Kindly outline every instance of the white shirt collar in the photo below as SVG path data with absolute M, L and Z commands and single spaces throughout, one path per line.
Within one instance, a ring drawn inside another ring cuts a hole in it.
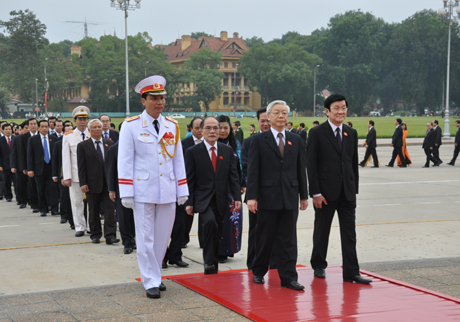
M 42 140 L 43 140 L 44 137 L 48 136 L 49 139 L 49 134 L 46 134 L 45 136 L 40 133 L 39 134 Z
M 284 140 L 286 137 L 286 130 L 284 129 L 280 132 L 279 132 L 272 127 L 270 127 L 271 131 L 275 138 L 276 139 L 278 135 L 278 133 L 282 133 L 283 135 Z
M 328 121 L 333 131 L 334 135 L 336 135 L 336 129 L 339 127 L 341 132 L 342 134 L 343 132 L 343 123 L 340 124 L 340 126 L 335 126 L 337 125 L 333 124 L 328 118 Z
M 218 149 L 217 144 L 217 140 L 213 146 L 211 145 L 204 139 L 205 140 L 203 140 L 205 144 L 208 151 L 210 151 L 211 147 L 213 147 L 214 145 L 215 149 L 216 155 L 217 153 L 217 147 Z
M 196 141 L 199 140 L 200 140 L 201 143 L 204 139 L 203 140 L 203 136 L 201 139 L 196 138 L 192 133 L 192 137 L 195 144 L 196 144 Z
M 77 133 L 81 136 L 82 133 L 86 134 L 84 135 L 87 136 L 88 131 L 86 128 L 84 132 L 82 132 L 77 128 L 75 128 L 75 131 L 77 131 Z

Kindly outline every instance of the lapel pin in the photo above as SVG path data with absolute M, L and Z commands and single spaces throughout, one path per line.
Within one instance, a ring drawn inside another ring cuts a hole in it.
M 223 160 L 223 157 L 221 156 L 218 157 L 222 160 Z
M 346 136 L 348 136 L 348 133 L 346 132 L 342 133 Z
M 293 144 L 289 141 L 287 141 L 288 145 L 292 145 Z

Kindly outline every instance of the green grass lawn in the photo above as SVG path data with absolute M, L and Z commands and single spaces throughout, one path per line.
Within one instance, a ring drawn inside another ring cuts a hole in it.
M 392 137 L 395 128 L 394 124 L 396 117 L 377 117 L 373 118 L 365 117 L 348 117 L 345 122 L 349 121 L 353 123 L 353 127 L 358 131 L 359 138 L 365 138 L 367 131 L 367 122 L 372 119 L 375 123 L 375 130 L 376 128 L 378 138 L 385 138 Z M 401 117 L 404 123 L 406 122 L 408 129 L 408 137 L 424 137 L 426 130 L 426 122 L 432 122 L 436 117 Z M 307 128 L 311 128 L 314 120 L 318 120 L 320 123 L 325 122 L 327 118 L 323 117 L 318 118 L 308 117 L 292 117 L 287 120 L 290 121 L 296 126 L 301 122 L 305 123 Z M 241 119 L 231 118 L 231 121 L 239 120 L 246 137 L 249 135 L 249 125 L 253 123 L 258 131 L 257 118 L 245 118 Z M 181 132 L 181 137 L 184 138 L 186 134 L 186 126 L 191 120 L 191 118 L 186 118 L 184 119 L 178 119 Z M 455 122 L 456 118 L 450 117 L 450 131 L 452 136 L 455 136 L 456 131 Z M 124 120 L 123 118 L 116 118 L 111 120 L 116 126 Z M 444 132 L 444 119 L 439 117 L 438 120 Z M 11 120 L 16 122 L 19 120 Z

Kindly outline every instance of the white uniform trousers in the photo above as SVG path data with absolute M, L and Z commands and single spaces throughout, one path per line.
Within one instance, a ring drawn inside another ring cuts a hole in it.
M 162 261 L 164 257 L 171 234 L 175 218 L 175 213 L 176 203 L 160 204 L 145 203 L 135 202 L 134 207 L 134 214 L 136 237 L 138 266 L 139 265 L 141 280 L 146 290 L 155 287 L 159 287 L 161 283 L 161 271 Z
M 86 221 L 84 215 L 84 203 L 83 199 L 84 195 L 80 187 L 79 182 L 72 182 L 72 183 L 69 189 L 72 211 L 73 218 L 75 227 L 75 231 L 82 231 L 89 230 L 89 222 Z M 87 213 L 89 217 L 89 210 Z

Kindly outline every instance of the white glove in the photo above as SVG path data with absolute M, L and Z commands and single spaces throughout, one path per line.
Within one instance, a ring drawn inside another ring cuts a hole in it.
M 122 205 L 126 208 L 128 208 L 133 209 L 134 207 L 134 198 L 132 197 L 124 197 L 126 198 L 122 198 L 121 201 Z
M 188 200 L 188 196 L 181 196 L 183 197 L 178 197 L 177 201 L 178 205 L 182 205 L 186 203 L 185 202 Z

